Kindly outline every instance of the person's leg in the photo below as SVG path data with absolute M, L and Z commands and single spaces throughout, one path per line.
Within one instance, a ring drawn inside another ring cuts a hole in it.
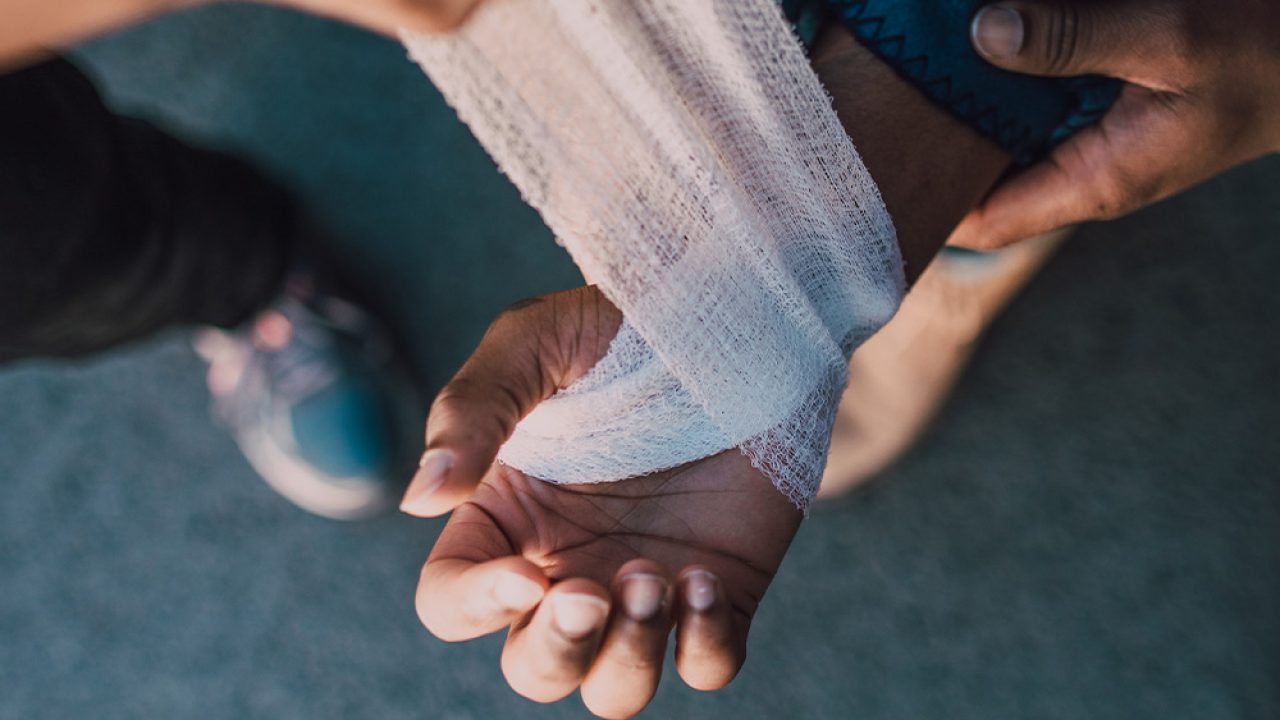
M 140 121 L 122 118 L 107 110 L 90 81 L 68 61 L 56 58 L 0 77 L 0 227 L 0 362 L 21 358 L 78 356 L 142 337 L 173 323 L 233 326 L 245 320 L 278 293 L 290 258 L 296 213 L 288 193 L 247 164 L 228 155 L 192 148 Z
M 945 249 L 930 263 L 891 321 L 852 354 L 848 384 L 840 404 L 832 434 L 830 454 L 818 496 L 821 500 L 847 493 L 884 470 L 912 447 L 944 404 L 968 364 L 985 331 L 1060 246 L 1070 232 L 1061 231 L 1023 242 L 993 253 L 961 253 Z
M 210 364 L 208 379 L 215 410 L 255 469 L 278 491 L 310 512 L 342 519 L 364 517 L 390 505 L 396 468 L 389 344 L 374 320 L 351 303 L 333 296 L 333 283 L 316 283 L 315 271 L 301 273 L 290 263 L 303 222 L 289 193 L 247 163 L 225 154 L 193 148 L 145 123 L 116 116 L 104 106 L 91 82 L 66 60 L 54 59 L 0 78 L 0 274 L 0 361 L 40 357 L 75 357 L 144 337 L 171 324 L 217 326 L 197 334 L 198 349 Z

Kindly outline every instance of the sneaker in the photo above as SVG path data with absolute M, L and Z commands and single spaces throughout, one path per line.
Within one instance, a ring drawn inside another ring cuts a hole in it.
M 926 269 L 890 323 L 854 352 L 850 364 L 849 384 L 841 400 L 833 430 L 830 454 L 818 496 L 822 500 L 847 492 L 881 471 L 909 449 L 939 410 L 965 368 L 984 331 L 1052 255 L 1073 229 L 1068 228 L 988 253 L 945 250 Z
M 243 327 L 232 331 L 211 328 L 198 331 L 194 343 L 196 350 L 209 364 L 208 379 L 214 417 L 227 427 L 249 462 L 271 487 L 298 506 L 317 515 L 340 520 L 365 519 L 392 507 L 399 494 L 394 479 L 397 468 L 396 415 L 388 382 L 392 357 L 391 341 L 366 312 L 344 300 L 316 292 L 308 276 L 293 277 L 281 297 Z

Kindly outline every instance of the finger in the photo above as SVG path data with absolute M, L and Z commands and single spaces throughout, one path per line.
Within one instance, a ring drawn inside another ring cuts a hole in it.
M 577 688 L 593 662 L 607 623 L 610 605 L 608 593 L 599 584 L 583 579 L 569 579 L 558 583 L 550 589 L 534 613 L 513 626 L 503 650 L 501 664 L 504 676 L 514 691 L 527 698 L 539 702 L 551 702 L 561 699 Z
M 652 698 L 659 684 L 666 647 L 673 620 L 673 584 L 662 567 L 648 560 L 638 559 L 624 564 L 617 573 L 612 587 L 615 611 L 595 662 L 582 683 L 581 692 L 583 702 L 592 713 L 605 718 L 628 718 L 642 710 Z
M 417 598 L 417 611 L 424 625 L 437 637 L 446 641 L 460 641 L 486 635 L 508 626 L 537 605 L 544 595 L 548 582 L 536 566 L 520 557 L 512 556 L 478 564 L 457 560 L 449 560 L 426 564 L 421 576 Z
M 953 231 L 948 241 L 949 245 L 983 251 L 994 250 L 1085 219 L 1090 204 L 1087 198 L 1088 189 L 1075 182 L 1070 172 L 1051 158 L 1023 171 L 1000 184 L 981 204 L 971 210 Z
M 622 315 L 595 288 L 582 288 L 521 302 L 501 314 L 490 327 L 473 354 L 435 400 L 429 412 L 426 433 L 427 451 L 400 507 L 403 511 L 420 517 L 444 514 L 468 498 L 493 462 L 501 445 L 509 438 L 517 422 L 543 400 L 582 375 L 604 354 L 620 323 Z
M 1013 0 L 985 6 L 975 15 L 970 28 L 971 41 L 976 51 L 992 64 L 1016 72 L 1047 76 L 1074 76 L 1098 73 L 1133 81 L 1146 80 L 1151 72 L 1186 53 L 1175 43 L 1179 33 L 1177 20 L 1159 3 L 1127 1 L 1103 2 Z
M 719 579 L 705 568 L 694 567 L 686 570 L 681 575 L 679 585 L 679 608 L 676 651 L 676 668 L 682 679 L 692 688 L 706 691 L 720 689 L 734 678 L 745 660 L 745 634 L 736 633 L 731 608 Z
M 1197 179 L 1193 168 L 1204 165 L 1192 152 L 1196 128 L 1162 104 L 1154 92 L 1130 85 L 1109 115 L 1099 124 L 1085 129 L 1054 150 L 1047 159 L 1001 182 L 986 199 L 970 212 L 953 232 L 948 244 L 988 251 L 1082 221 L 1116 218 L 1192 184 Z
M 477 506 L 465 505 L 452 515 L 435 544 L 421 574 L 415 603 L 420 619 L 432 633 L 445 640 L 463 640 L 489 633 L 510 624 L 536 605 L 546 591 L 548 580 L 540 568 L 516 554 L 506 534 L 495 524 L 493 517 Z

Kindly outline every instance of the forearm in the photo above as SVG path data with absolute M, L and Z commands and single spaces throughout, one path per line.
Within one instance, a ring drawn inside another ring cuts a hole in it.
M 837 114 L 877 185 L 894 222 L 909 281 L 914 281 L 968 210 L 977 204 L 1011 163 L 1005 152 L 937 106 L 861 45 L 837 24 L 832 22 L 819 38 L 812 52 L 814 69 L 832 97 Z

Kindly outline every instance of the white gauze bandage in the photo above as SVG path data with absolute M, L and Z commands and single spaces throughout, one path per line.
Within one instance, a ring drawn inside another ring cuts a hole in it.
M 534 477 L 565 484 L 612 481 L 668 469 L 736 446 L 794 502 L 806 510 L 821 478 L 835 408 L 846 380 L 848 355 L 894 313 L 906 288 L 894 229 L 881 198 L 774 0 L 485 0 L 459 33 L 437 36 L 405 35 L 409 51 L 582 269 L 623 312 L 626 320 L 605 357 L 585 377 L 542 404 L 518 426 L 498 457 Z

